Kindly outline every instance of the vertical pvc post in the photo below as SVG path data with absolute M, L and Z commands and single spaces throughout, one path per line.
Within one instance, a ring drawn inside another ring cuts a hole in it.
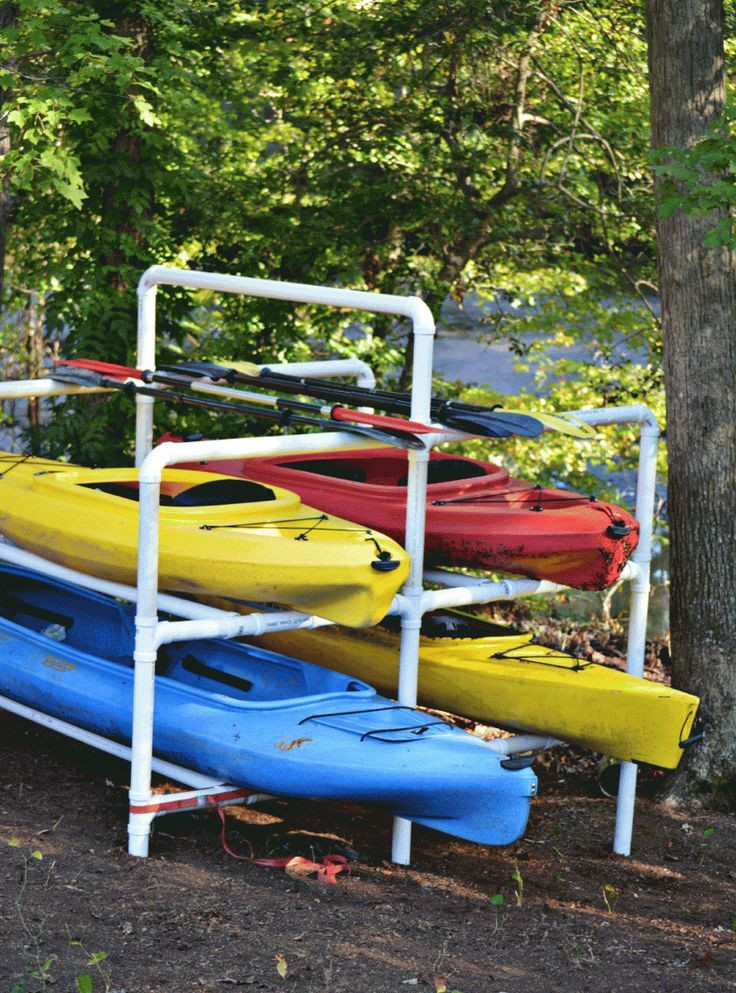
M 418 662 L 420 633 L 423 609 L 423 571 L 427 476 L 430 450 L 426 448 L 420 451 L 410 450 L 408 457 L 408 468 L 405 548 L 410 557 L 410 572 L 402 591 L 408 606 L 402 617 L 399 665 L 398 702 L 413 707 L 417 700 Z M 430 424 L 433 345 L 435 328 L 431 314 L 426 308 L 426 313 L 414 320 L 414 353 L 412 377 L 411 419 Z M 411 821 L 396 817 L 393 825 L 392 848 L 392 861 L 399 864 L 409 864 L 411 855 Z
M 134 689 L 131 752 L 131 780 L 129 798 L 131 807 L 144 805 L 150 800 L 153 744 L 154 693 L 158 619 L 157 612 L 159 531 L 159 497 L 161 473 L 159 468 L 157 480 L 139 480 L 138 589 L 134 662 Z M 128 851 L 132 856 L 148 857 L 151 817 L 130 811 L 128 825 Z
M 640 436 L 639 468 L 637 482 L 636 515 L 640 525 L 639 544 L 630 558 L 636 565 L 636 575 L 631 586 L 629 628 L 627 650 L 627 672 L 640 678 L 644 671 L 646 632 L 650 587 L 650 573 L 659 429 L 651 414 L 643 423 Z M 622 762 L 617 803 L 613 851 L 617 854 L 628 856 L 631 850 L 637 778 L 637 764 L 632 762 Z
M 155 369 L 156 290 L 156 284 L 149 285 L 141 281 L 138 287 L 137 360 L 137 369 Z M 137 395 L 135 399 L 136 405 L 136 432 L 135 465 L 139 467 L 152 448 L 153 438 L 153 412 L 155 401 L 154 397 Z

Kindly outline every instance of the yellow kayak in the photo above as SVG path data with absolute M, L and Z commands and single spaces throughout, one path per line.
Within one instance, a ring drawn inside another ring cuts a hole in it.
M 676 768 L 683 751 L 681 744 L 690 736 L 699 701 L 695 696 L 531 642 L 532 635 L 518 633 L 456 611 L 426 616 L 419 652 L 419 703 L 498 727 L 553 736 L 620 760 L 643 762 L 666 768 Z M 359 631 L 328 627 L 310 631 L 284 631 L 257 638 L 264 647 L 355 676 L 376 686 L 383 693 L 396 694 L 399 646 L 399 632 L 382 627 Z
M 165 469 L 161 486 L 159 582 L 162 589 L 198 595 L 215 594 L 283 604 L 354 627 L 376 624 L 386 613 L 393 597 L 408 574 L 409 556 L 397 543 L 379 533 L 306 506 L 291 491 L 200 471 Z M 134 469 L 91 469 L 0 452 L 0 531 L 21 547 L 61 564 L 89 574 L 127 583 L 136 582 L 138 531 L 138 471 Z

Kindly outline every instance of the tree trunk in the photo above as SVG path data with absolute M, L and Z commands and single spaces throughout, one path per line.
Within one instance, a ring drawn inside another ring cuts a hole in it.
M 25 341 L 26 367 L 24 371 L 24 378 L 33 379 L 40 378 L 42 372 L 45 347 L 44 335 L 43 300 L 37 291 L 29 291 L 28 300 L 23 312 L 23 320 L 26 326 Z M 41 409 L 38 397 L 31 397 L 28 401 L 28 420 L 29 426 L 32 430 L 37 429 L 41 426 Z
M 707 216 L 689 216 L 681 211 L 657 221 L 659 283 L 662 305 L 669 464 L 668 496 L 671 537 L 671 629 L 674 685 L 700 695 L 706 737 L 687 756 L 668 789 L 669 801 L 685 806 L 730 804 L 736 795 L 736 512 L 733 487 L 736 481 L 736 264 L 730 248 L 706 248 L 703 239 L 722 216 L 716 211 Z M 647 0 L 652 147 L 688 147 L 723 113 L 725 98 L 722 0 Z

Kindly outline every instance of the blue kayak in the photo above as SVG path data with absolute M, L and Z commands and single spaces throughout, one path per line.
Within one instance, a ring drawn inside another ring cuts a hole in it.
M 277 795 L 371 803 L 407 819 L 465 839 L 491 845 L 507 845 L 523 835 L 537 782 L 532 770 L 493 751 L 486 743 L 419 710 L 394 703 L 363 682 L 283 655 L 224 640 L 199 640 L 165 645 L 158 651 L 153 752 L 159 757 L 237 785 Z M 2 564 L 0 568 L 0 695 L 118 741 L 130 743 L 132 726 L 134 607 L 21 567 Z

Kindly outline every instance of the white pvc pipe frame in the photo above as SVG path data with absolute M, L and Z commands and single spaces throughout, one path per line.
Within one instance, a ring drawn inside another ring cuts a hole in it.
M 137 396 L 136 461 L 141 467 L 141 494 L 139 560 L 133 743 L 131 779 L 131 809 L 144 805 L 151 795 L 153 688 L 153 664 L 156 645 L 178 638 L 246 633 L 237 619 L 211 621 L 205 628 L 185 622 L 159 624 L 156 612 L 158 560 L 158 491 L 163 465 L 200 458 L 214 459 L 290 451 L 326 451 L 341 447 L 374 447 L 374 443 L 345 434 L 192 443 L 160 447 L 151 454 L 153 398 Z M 161 283 L 403 315 L 412 318 L 415 335 L 411 419 L 429 423 L 434 322 L 426 305 L 418 299 L 165 268 L 156 265 L 145 272 L 139 284 L 138 367 L 155 368 L 155 288 Z M 428 449 L 410 452 L 407 501 L 406 546 L 412 561 L 409 578 L 389 610 L 402 616 L 399 687 L 399 702 L 411 705 L 416 703 L 419 633 L 423 613 L 433 609 L 562 590 L 558 584 L 528 580 L 507 580 L 495 584 L 450 573 L 428 573 L 426 578 L 439 584 L 455 583 L 453 588 L 425 592 L 419 566 L 423 559 L 427 463 L 431 446 L 447 440 L 447 432 L 423 436 Z M 653 413 L 642 404 L 625 407 L 573 412 L 590 425 L 638 423 L 641 429 L 636 511 L 641 527 L 639 542 L 623 577 L 632 580 L 627 671 L 640 677 L 643 673 L 659 428 Z M 624 856 L 630 853 L 636 785 L 636 764 L 622 763 L 613 851 Z M 321 375 L 356 373 L 364 386 L 375 382 L 366 363 L 348 361 L 288 364 L 272 367 Z M 68 392 L 98 392 L 41 380 L 34 384 L 0 384 L 0 397 L 61 394 Z M 147 855 L 150 816 L 132 813 L 129 826 L 131 854 Z M 410 822 L 395 818 L 392 860 L 407 865 L 410 859 Z M 326 622 L 293 613 L 277 615 L 260 630 L 315 625 Z M 555 739 L 520 736 L 495 745 L 505 752 L 546 747 Z
M 150 788 L 156 617 L 155 600 L 158 581 L 158 493 L 163 466 L 196 458 L 207 459 L 244 456 L 260 448 L 252 442 L 195 442 L 180 446 L 164 445 L 152 452 L 153 398 L 137 396 L 136 464 L 140 466 L 139 552 L 138 573 L 139 596 L 136 633 L 133 755 L 131 775 L 131 803 L 143 801 Z M 435 323 L 428 306 L 418 297 L 407 297 L 152 266 L 142 275 L 138 288 L 138 317 L 137 366 L 146 369 L 155 369 L 155 307 L 157 287 L 163 284 L 404 316 L 412 321 L 414 337 L 413 382 L 410 418 L 430 425 L 432 357 Z M 422 577 L 427 469 L 432 436 L 427 436 L 425 449 L 409 451 L 405 548 L 410 557 L 410 572 L 403 587 L 399 612 L 402 618 L 398 698 L 401 704 L 415 705 L 417 692 L 419 636 L 422 613 Z M 407 865 L 410 859 L 410 821 L 394 818 L 393 860 Z M 133 823 L 129 823 L 130 852 L 145 855 L 147 840 Z M 355 447 L 355 436 L 337 433 L 316 439 L 333 447 Z M 294 436 L 279 441 L 279 451 L 296 441 Z M 312 446 L 314 438 L 302 438 L 312 451 L 328 449 Z M 205 446 L 195 455 L 190 446 Z
M 411 419 L 430 424 L 430 412 L 434 318 L 422 299 L 174 269 L 154 265 L 142 275 L 138 289 L 138 368 L 155 368 L 155 302 L 157 285 L 165 284 L 399 315 L 412 319 L 415 345 L 412 374 Z M 415 705 L 417 697 L 419 636 L 422 615 L 434 607 L 495 599 L 491 584 L 481 584 L 475 595 L 465 587 L 432 593 L 422 589 L 428 450 L 443 438 L 427 435 L 424 451 L 409 451 L 405 547 L 411 559 L 410 572 L 397 607 L 402 619 L 398 695 L 399 703 Z M 632 585 L 627 670 L 640 677 L 643 673 L 656 473 L 656 456 L 659 428 L 653 413 L 642 405 L 577 413 L 589 424 L 640 423 L 641 431 L 636 513 L 641 527 L 639 542 L 632 558 L 634 578 Z M 181 452 L 152 452 L 152 398 L 139 396 L 136 435 L 136 461 L 141 467 L 141 535 L 149 540 L 139 542 L 139 589 L 143 580 L 144 604 L 151 604 L 152 615 L 145 615 L 139 602 L 140 623 L 137 631 L 136 660 L 153 672 L 151 629 L 156 627 L 155 598 L 157 590 L 157 531 L 155 542 L 144 524 L 157 528 L 159 483 L 164 465 L 196 458 L 229 457 L 210 453 L 208 442 L 198 456 Z M 627 856 L 630 852 L 636 784 L 636 764 L 623 762 L 613 851 Z M 140 713 L 141 735 L 140 780 L 131 774 L 131 801 L 136 788 L 146 789 L 146 751 L 150 757 L 153 681 L 150 674 L 135 710 Z M 391 858 L 404 865 L 410 862 L 411 822 L 395 817 Z M 520 581 L 519 593 L 552 592 L 556 584 L 537 584 Z M 506 583 L 500 595 L 507 595 L 514 585 Z M 134 738 L 134 771 L 137 764 Z M 151 494 L 144 500 L 144 488 Z

